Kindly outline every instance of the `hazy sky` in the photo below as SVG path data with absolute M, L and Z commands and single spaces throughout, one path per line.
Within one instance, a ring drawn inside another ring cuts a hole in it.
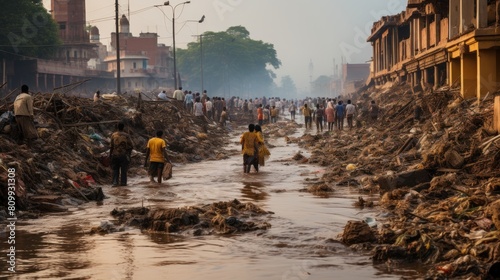
M 228 27 L 242 25 L 249 31 L 251 38 L 273 44 L 282 63 L 281 68 L 275 71 L 278 76 L 276 82 L 280 85 L 281 77 L 290 74 L 300 91 L 309 89 L 310 69 L 310 60 L 313 64 L 312 80 L 321 75 L 333 75 L 333 59 L 339 64 L 343 55 L 348 63 L 363 63 L 371 59 L 371 46 L 366 41 L 373 23 L 385 15 L 397 14 L 405 9 L 407 0 L 312 0 L 308 1 L 286 0 L 191 0 L 190 4 L 180 5 L 175 9 L 176 27 L 176 47 L 185 48 L 187 43 L 195 40 L 195 35 L 208 31 L 225 31 Z M 140 32 L 156 32 L 160 35 L 159 42 L 172 46 L 172 9 L 168 7 L 155 8 L 154 5 L 161 5 L 165 1 L 157 0 L 119 0 L 121 14 L 128 14 L 128 8 L 130 4 L 130 28 L 134 36 L 138 36 Z M 109 45 L 110 33 L 114 31 L 114 0 L 86 0 L 87 22 L 99 28 L 102 44 Z M 207 16 L 202 24 L 196 22 L 203 15 Z M 45 7 L 50 10 L 50 0 L 44 0 Z M 184 1 L 170 1 L 171 5 L 176 5 Z

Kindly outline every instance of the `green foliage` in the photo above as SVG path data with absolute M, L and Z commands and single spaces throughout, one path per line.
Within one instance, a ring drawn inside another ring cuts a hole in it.
M 188 81 L 187 87 L 196 91 L 201 91 L 201 47 L 203 50 L 203 73 L 204 89 L 208 90 L 210 96 L 260 96 L 267 95 L 273 83 L 275 75 L 271 68 L 278 69 L 281 64 L 273 45 L 262 41 L 252 40 L 248 31 L 242 26 L 229 27 L 226 32 L 205 32 L 198 41 L 188 44 L 187 49 L 177 49 L 177 56 L 178 67 L 182 77 Z
M 17 0 L 15 1 L 2 1 L 2 9 L 0 12 L 0 57 L 14 57 L 25 56 L 43 58 L 49 58 L 53 55 L 56 48 L 61 42 L 58 35 L 58 30 L 57 26 L 43 5 L 42 0 Z

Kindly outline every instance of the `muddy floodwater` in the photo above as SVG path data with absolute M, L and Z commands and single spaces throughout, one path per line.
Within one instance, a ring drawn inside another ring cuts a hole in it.
M 11 276 L 15 279 L 215 279 L 219 280 L 250 279 L 412 279 L 418 277 L 413 269 L 391 268 L 386 265 L 374 266 L 366 253 L 351 250 L 334 239 L 342 232 L 347 220 L 361 220 L 367 217 L 378 218 L 378 209 L 360 209 L 353 206 L 359 195 L 355 188 L 338 188 L 334 195 L 326 198 L 299 191 L 307 186 L 307 182 L 322 175 L 324 168 L 306 164 L 302 165 L 290 160 L 300 149 L 294 144 L 287 145 L 284 139 L 267 139 L 274 146 L 271 150 L 272 155 L 260 173 L 244 175 L 237 143 L 241 131 L 232 133 L 233 144 L 226 148 L 236 151 L 233 157 L 218 161 L 210 161 L 174 167 L 174 177 L 161 186 L 150 185 L 145 178 L 132 178 L 127 187 L 102 186 L 107 197 L 102 204 L 90 203 L 72 207 L 68 213 L 47 215 L 39 219 L 19 222 L 16 231 L 17 271 L 14 275 L 2 268 L 0 276 Z M 89 235 L 90 229 L 104 221 L 112 221 L 111 211 L 115 208 L 124 209 L 143 205 L 147 207 L 176 207 L 207 204 L 219 201 L 228 201 L 234 199 L 253 203 L 275 214 L 259 217 L 272 225 L 271 229 L 232 235 L 189 236 L 176 234 L 153 234 L 131 227 L 119 232 L 102 235 Z M 379 195 L 363 197 L 377 200 Z

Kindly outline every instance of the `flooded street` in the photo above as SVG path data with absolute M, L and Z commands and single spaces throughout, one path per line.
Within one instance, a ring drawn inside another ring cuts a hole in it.
M 300 149 L 294 144 L 289 145 L 282 139 L 268 139 L 272 145 L 271 156 L 259 173 L 243 174 L 241 161 L 238 131 L 232 134 L 233 144 L 226 148 L 235 151 L 234 155 L 225 160 L 204 162 L 174 167 L 174 177 L 161 186 L 150 185 L 147 178 L 133 178 L 127 187 L 112 188 L 104 185 L 103 190 L 108 197 L 100 206 L 93 202 L 71 208 L 69 213 L 47 215 L 40 219 L 20 222 L 17 231 L 17 251 L 18 267 L 14 279 L 216 279 L 220 280 L 245 279 L 415 279 L 415 272 L 402 270 L 392 271 L 385 266 L 375 267 L 367 254 L 355 252 L 334 240 L 342 231 L 348 220 L 361 220 L 367 217 L 376 217 L 377 209 L 359 209 L 352 205 L 359 195 L 355 188 L 338 188 L 332 197 L 322 198 L 300 191 L 311 180 L 322 175 L 323 167 L 298 164 L 291 159 Z M 234 199 L 253 203 L 274 214 L 256 217 L 273 225 L 269 230 L 249 232 L 235 235 L 217 235 L 199 236 L 172 234 L 157 234 L 142 232 L 136 228 L 126 228 L 122 231 L 105 235 L 92 235 L 88 233 L 92 227 L 113 219 L 110 213 L 114 208 L 124 209 L 137 206 L 170 208 L 201 205 L 219 201 L 229 201 Z M 8 276 L 3 268 L 0 276 Z M 379 199 L 377 195 L 372 197 L 364 198 Z M 297 136 L 304 131 L 299 129 Z

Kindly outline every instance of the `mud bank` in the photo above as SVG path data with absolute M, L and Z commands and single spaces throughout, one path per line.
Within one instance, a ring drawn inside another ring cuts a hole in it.
M 99 185 L 109 183 L 110 178 L 109 155 L 109 136 L 115 131 L 117 122 L 125 123 L 125 131 L 131 135 L 134 143 L 129 173 L 129 177 L 146 174 L 142 166 L 147 140 L 154 135 L 157 130 L 164 130 L 171 160 L 175 163 L 197 162 L 203 160 L 213 160 L 227 157 L 227 152 L 222 148 L 227 142 L 227 130 L 208 120 L 196 118 L 175 101 L 149 101 L 142 96 L 110 96 L 97 102 L 87 98 L 82 98 L 60 94 L 34 94 L 35 122 L 40 137 L 30 148 L 25 144 L 19 145 L 15 125 L 8 125 L 0 135 L 0 203 L 7 205 L 7 183 L 8 169 L 14 169 L 17 182 L 16 193 L 16 202 L 19 216 L 35 217 L 44 212 L 65 211 L 71 206 L 94 200 L 102 200 L 105 196 Z M 0 107 L 4 111 L 13 109 L 11 104 Z

